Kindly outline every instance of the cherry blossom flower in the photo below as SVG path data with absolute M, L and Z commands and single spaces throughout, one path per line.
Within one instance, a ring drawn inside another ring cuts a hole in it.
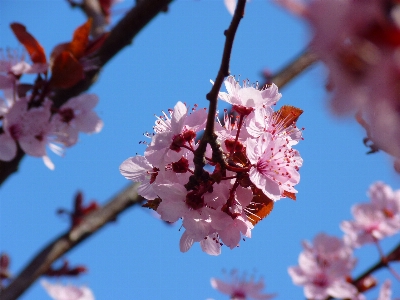
M 54 131 L 57 136 L 57 141 L 63 144 L 64 146 L 69 147 L 75 144 L 78 139 L 78 133 L 81 131 L 87 133 L 96 133 L 100 132 L 103 126 L 103 123 L 96 113 L 92 110 L 96 105 L 98 101 L 98 97 L 93 94 L 84 94 L 70 99 L 64 104 L 60 108 L 57 113 L 53 115 L 51 121 L 54 125 Z
M 145 155 L 148 161 L 155 167 L 163 170 L 162 166 L 166 164 L 178 161 L 186 151 L 182 146 L 190 146 L 190 144 L 194 139 L 197 132 L 203 130 L 206 122 L 206 117 L 207 113 L 203 110 L 197 110 L 188 115 L 188 108 L 181 102 L 178 102 L 175 106 L 173 111 L 170 111 L 170 118 L 165 112 L 163 117 L 159 117 L 154 128 L 156 134 L 152 137 L 152 141 L 145 151 Z
M 395 234 L 400 231 L 400 227 L 399 223 L 400 217 L 400 191 L 394 191 L 388 186 L 381 182 L 376 182 L 370 187 L 369 194 L 371 198 L 371 202 L 354 205 L 352 208 L 352 212 L 354 217 L 354 221 L 344 221 L 341 223 L 341 227 L 345 234 L 344 240 L 353 247 L 359 247 L 367 243 L 374 243 L 381 239 Z
M 298 171 L 302 164 L 302 160 L 297 150 L 291 148 L 287 139 L 274 139 L 270 133 L 265 133 L 257 139 L 248 139 L 246 153 L 252 165 L 249 173 L 250 179 L 266 196 L 275 201 L 280 199 L 284 191 L 292 193 L 297 193 L 293 186 L 299 182 L 300 178 Z
M 126 159 L 120 166 L 120 171 L 123 176 L 132 181 L 141 183 L 138 189 L 138 194 L 145 198 L 145 199 L 152 200 L 156 198 L 157 194 L 154 190 L 152 184 L 155 180 L 158 174 L 158 169 L 149 164 L 146 158 L 142 156 L 136 156 Z
M 237 1 L 238 0 L 224 0 L 224 3 L 228 11 L 231 15 L 233 15 L 236 7 Z
M 290 145 L 292 146 L 298 143 L 302 138 L 302 130 L 296 127 L 296 123 L 286 124 L 290 117 L 281 118 L 281 114 L 275 112 L 269 107 L 264 107 L 259 109 L 255 109 L 247 118 L 247 124 L 246 128 L 248 133 L 253 137 L 257 138 L 266 132 L 268 132 L 275 138 L 281 137 L 282 138 L 290 138 Z
M 42 280 L 41 283 L 44 288 L 52 299 L 57 300 L 95 300 L 94 296 L 92 292 L 89 288 L 84 286 L 78 287 L 72 285 L 52 284 L 45 280 Z
M 262 278 L 258 282 L 254 280 L 254 277 L 251 277 L 250 280 L 246 280 L 246 277 L 239 278 L 237 270 L 233 270 L 230 275 L 230 282 L 225 282 L 219 279 L 211 278 L 211 284 L 213 288 L 221 292 L 221 293 L 229 295 L 231 299 L 242 300 L 249 299 L 264 300 L 271 299 L 275 297 L 275 295 L 269 294 L 263 294 L 262 291 L 264 288 L 264 283 Z
M 49 122 L 51 115 L 51 101 L 46 99 L 41 106 L 28 109 L 29 105 L 27 98 L 21 98 L 10 108 L 4 119 L 3 126 L 4 132 L 15 141 L 19 141 L 18 142 L 24 152 L 30 155 L 43 158 L 44 162 L 49 169 L 54 169 L 54 166 L 46 154 L 46 144 L 56 153 L 60 153 L 60 148 L 54 144 L 52 138 L 51 139 L 53 128 Z M 7 142 L 10 148 L 10 138 Z
M 351 249 L 341 240 L 335 237 L 331 237 L 324 234 L 319 234 L 314 240 L 313 246 L 306 241 L 303 245 L 305 249 L 299 256 L 299 266 L 289 267 L 288 271 L 293 280 L 294 284 L 304 286 L 304 293 L 306 298 L 313 299 L 325 299 L 329 297 L 356 299 L 359 295 L 356 287 L 346 281 L 346 278 L 354 267 L 356 260 L 353 258 Z
M 341 224 L 341 228 L 345 234 L 344 240 L 353 247 L 359 247 L 368 243 L 373 243 L 388 236 L 395 234 L 397 230 L 390 226 L 384 214 L 376 210 L 375 207 L 370 204 L 360 204 L 352 207 L 352 213 L 354 217 L 354 221 L 343 221 Z
M 14 89 L 18 81 L 22 74 L 28 74 L 43 73 L 47 71 L 48 65 L 41 63 L 35 63 L 31 65 L 24 60 L 24 56 L 16 51 L 9 50 L 5 53 L 1 48 L 0 50 L 0 89 Z
M 220 99 L 240 108 L 245 108 L 249 109 L 260 108 L 264 106 L 271 106 L 275 104 L 280 99 L 282 95 L 278 91 L 278 87 L 274 84 L 266 87 L 260 90 L 253 86 L 248 86 L 245 80 L 242 88 L 233 76 L 228 76 L 228 78 L 224 81 L 226 89 L 228 93 L 222 92 L 219 93 L 219 97 Z
M 370 187 L 369 192 L 369 196 L 371 200 L 372 205 L 379 211 L 383 213 L 387 221 L 391 227 L 400 231 L 400 190 L 393 191 L 391 187 L 387 185 L 382 182 L 376 182 Z
M 377 300 L 391 300 L 392 293 L 391 288 L 391 282 L 390 280 L 386 280 L 382 285 L 380 289 L 379 295 Z

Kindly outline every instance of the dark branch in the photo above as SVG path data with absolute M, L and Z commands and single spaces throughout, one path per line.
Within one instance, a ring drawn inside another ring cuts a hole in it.
M 225 77 L 230 75 L 229 66 L 233 43 L 236 32 L 240 22 L 244 15 L 246 0 L 239 0 L 236 7 L 230 26 L 224 33 L 226 37 L 221 64 L 214 84 L 210 92 L 205 96 L 210 102 L 206 126 L 205 132 L 195 153 L 194 164 L 195 162 L 195 176 L 200 177 L 203 173 L 203 168 L 205 164 L 204 159 L 204 154 L 206 150 L 207 144 L 211 145 L 213 152 L 213 160 L 220 163 L 220 164 L 223 169 L 225 164 L 223 160 L 222 153 L 217 143 L 215 134 L 214 133 L 214 129 L 215 117 L 217 109 L 218 95 Z
M 166 6 L 173 0 L 146 0 L 139 3 L 127 13 L 125 17 L 112 29 L 107 39 L 93 58 L 99 66 L 99 69 L 86 72 L 85 79 L 69 89 L 59 90 L 54 95 L 53 100 L 56 106 L 59 107 L 72 97 L 74 97 L 88 90 L 95 81 L 100 72 L 102 67 L 113 57 L 126 46 L 131 44 L 134 37 L 160 12 L 165 11 Z M 13 173 L 17 171 L 24 154 L 20 148 L 16 157 L 12 160 L 8 162 L 0 161 L 0 185 Z
M 92 212 L 83 219 L 82 223 L 74 228 L 58 237 L 37 254 L 25 268 L 11 283 L 8 287 L 1 291 L 0 296 L 1 300 L 12 300 L 16 299 L 24 293 L 39 277 L 45 273 L 56 260 L 64 255 L 69 251 L 96 232 L 109 222 L 115 220 L 118 215 L 133 205 L 141 203 L 144 199 L 137 194 L 137 188 L 139 184 L 132 184 L 113 198 L 104 206 L 99 209 Z

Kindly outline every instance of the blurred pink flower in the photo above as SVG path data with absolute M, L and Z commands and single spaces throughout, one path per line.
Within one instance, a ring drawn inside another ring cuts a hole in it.
M 396 1 L 367 1 L 333 0 L 327 1 L 313 0 L 309 1 L 293 0 L 275 0 L 288 9 L 302 17 L 311 25 L 313 36 L 310 48 L 327 67 L 329 71 L 329 78 L 327 86 L 332 93 L 331 105 L 333 112 L 341 115 L 358 113 L 357 119 L 367 131 L 368 138 L 374 143 L 375 147 L 388 153 L 396 158 L 400 158 L 400 90 L 398 84 L 400 80 L 400 4 Z
M 94 296 L 92 292 L 89 288 L 84 286 L 78 287 L 71 285 L 52 284 L 45 280 L 43 280 L 40 282 L 49 295 L 51 297 L 55 300 L 95 300 Z
M 230 278 L 230 282 L 225 282 L 219 279 L 211 278 L 211 283 L 212 287 L 222 293 L 230 296 L 232 300 L 243 300 L 248 299 L 265 300 L 272 299 L 276 295 L 268 294 L 262 294 L 262 290 L 264 289 L 264 283 L 262 278 L 257 283 L 252 276 L 249 281 L 245 277 L 239 278 L 237 270 L 232 270 Z
M 367 243 L 373 243 L 388 236 L 393 235 L 400 231 L 400 195 L 399 191 L 394 191 L 389 187 L 381 182 L 377 182 L 370 187 L 369 194 L 371 198 L 371 203 L 365 203 L 354 205 L 352 208 L 352 212 L 354 217 L 354 221 L 344 221 L 341 223 L 341 227 L 345 234 L 344 240 L 353 247 L 359 247 Z
M 57 136 L 57 141 L 63 144 L 64 146 L 69 147 L 78 142 L 78 132 L 92 133 L 96 133 L 100 132 L 103 126 L 103 122 L 93 110 L 98 102 L 98 97 L 93 94 L 84 94 L 73 98 L 71 98 L 64 104 L 60 108 L 57 113 L 53 115 L 51 121 L 54 127 L 54 131 Z
M 330 296 L 338 298 L 358 299 L 359 295 L 355 286 L 347 282 L 346 280 L 354 266 L 356 262 L 349 247 L 345 245 L 343 241 L 337 238 L 322 233 L 316 236 L 312 245 L 307 242 L 302 243 L 305 250 L 299 255 L 299 266 L 289 267 L 288 271 L 293 280 L 294 284 L 304 286 L 304 293 L 307 298 L 320 300 L 325 299 Z

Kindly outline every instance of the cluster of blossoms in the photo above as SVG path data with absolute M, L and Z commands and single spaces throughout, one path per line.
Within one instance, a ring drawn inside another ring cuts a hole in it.
M 369 194 L 372 202 L 355 205 L 352 209 L 355 221 L 342 221 L 341 227 L 345 234 L 343 239 L 322 234 L 316 236 L 312 245 L 307 242 L 303 243 L 304 250 L 299 257 L 299 266 L 289 268 L 289 273 L 295 284 L 304 286 L 304 295 L 310 299 L 326 299 L 330 297 L 361 300 L 367 299 L 361 293 L 375 286 L 376 280 L 370 276 L 359 282 L 352 282 L 350 274 L 356 263 L 353 253 L 353 249 L 367 243 L 376 243 L 385 237 L 396 234 L 400 231 L 400 190 L 394 191 L 388 186 L 378 181 L 370 187 Z M 379 299 L 390 300 L 390 282 L 384 282 Z M 399 257 L 390 257 L 391 261 L 399 260 Z
M 298 171 L 302 164 L 302 159 L 298 151 L 293 148 L 302 138 L 302 130 L 297 128 L 295 123 L 302 111 L 287 105 L 274 112 L 273 107 L 281 96 L 274 84 L 259 89 L 257 85 L 253 86 L 245 83 L 242 88 L 232 75 L 224 81 L 228 93 L 220 92 L 219 98 L 231 104 L 238 117 L 234 119 L 225 112 L 224 124 L 215 119 L 214 134 L 216 141 L 213 147 L 208 146 L 204 153 L 198 154 L 199 140 L 199 133 L 204 130 L 207 119 L 207 111 L 195 107 L 190 114 L 185 104 L 178 102 L 173 109 L 157 118 L 153 135 L 148 134 L 151 139 L 143 156 L 130 157 L 121 164 L 120 171 L 127 179 L 141 183 L 137 193 L 149 200 L 146 206 L 155 209 L 164 221 L 175 222 L 182 217 L 185 230 L 180 241 L 180 251 L 187 252 L 195 242 L 200 242 L 203 251 L 211 255 L 219 255 L 223 244 L 232 249 L 238 246 L 242 236 L 251 237 L 251 230 L 258 221 L 266 216 L 272 209 L 274 202 L 284 197 L 294 199 L 297 192 L 294 186 L 301 180 Z
M 60 45 L 53 52 L 51 70 L 52 76 L 48 80 L 49 66 L 44 51 L 40 44 L 28 33 L 23 25 L 15 23 L 10 26 L 17 37 L 24 45 L 31 57 L 32 65 L 25 61 L 24 56 L 12 51 L 0 52 L 0 88 L 2 95 L 0 93 L 0 161 L 10 161 L 16 156 L 19 146 L 26 154 L 38 157 L 42 157 L 45 163 L 52 170 L 54 166 L 46 154 L 46 146 L 58 154 L 62 154 L 64 149 L 78 143 L 78 132 L 97 133 L 102 129 L 103 124 L 93 109 L 99 100 L 96 95 L 82 95 L 72 98 L 60 105 L 52 100 L 53 90 L 72 86 L 83 78 L 83 64 L 76 59 L 85 56 L 76 49 L 80 47 L 86 47 L 87 41 L 77 45 L 77 41 Z M 21 79 L 24 74 L 36 74 L 36 79 L 34 84 L 21 83 Z M 79 33 L 90 30 L 90 22 L 77 29 Z M 61 51 L 62 48 L 71 50 Z M 75 69 L 72 74 L 67 73 Z
M 373 142 L 373 150 L 381 149 L 395 157 L 400 158 L 400 92 L 398 83 L 400 79 L 400 6 L 398 0 L 370 0 L 364 1 L 342 0 L 323 1 L 313 0 L 308 2 L 297 0 L 276 0 L 292 11 L 306 19 L 312 27 L 314 35 L 310 46 L 312 50 L 325 64 L 329 70 L 329 79 L 328 88 L 333 92 L 332 105 L 333 110 L 339 114 L 352 113 L 356 112 L 357 120 L 366 130 L 368 138 Z

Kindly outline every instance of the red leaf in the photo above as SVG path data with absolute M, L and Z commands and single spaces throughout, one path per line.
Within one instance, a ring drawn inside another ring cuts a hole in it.
M 50 81 L 53 86 L 58 88 L 62 88 L 66 89 L 74 85 L 84 78 L 84 73 L 82 65 L 79 62 L 71 53 L 67 51 L 62 51 L 56 58 L 53 64 L 52 69 L 52 76 Z
M 89 43 L 89 36 L 92 24 L 92 19 L 89 19 L 87 22 L 77 28 L 74 32 L 73 38 L 69 46 L 68 50 L 72 53 L 75 58 L 79 60 L 84 54 L 87 47 Z
M 113 1 L 111 0 L 99 0 L 100 5 L 103 13 L 106 17 L 109 17 L 111 14 L 111 7 L 113 3 Z
M 87 47 L 85 52 L 85 56 L 93 53 L 99 49 L 103 44 L 108 37 L 110 33 L 108 32 L 107 32 L 103 34 L 96 39 L 92 41 L 90 41 L 88 46 Z
M 45 52 L 43 48 L 40 44 L 30 33 L 26 31 L 26 27 L 24 25 L 17 23 L 12 23 L 10 26 L 15 35 L 19 41 L 19 42 L 23 44 L 29 54 L 31 59 L 33 63 L 46 63 L 46 57 Z
M 284 190 L 283 195 L 293 200 L 296 200 L 296 195 L 297 194 L 293 193 L 287 191 L 285 191 Z
M 303 112 L 304 111 L 300 109 L 293 106 L 285 105 L 278 110 L 279 111 L 274 112 L 274 116 L 277 116 L 278 120 L 277 123 L 283 122 L 283 127 L 286 128 L 288 127 L 297 121 L 299 117 Z
M 269 213 L 273 210 L 274 202 L 274 201 L 267 197 L 260 189 L 254 187 L 253 192 L 253 198 L 251 203 L 246 207 L 245 212 L 250 222 L 254 225 L 255 225 L 264 218 L 269 215 Z

